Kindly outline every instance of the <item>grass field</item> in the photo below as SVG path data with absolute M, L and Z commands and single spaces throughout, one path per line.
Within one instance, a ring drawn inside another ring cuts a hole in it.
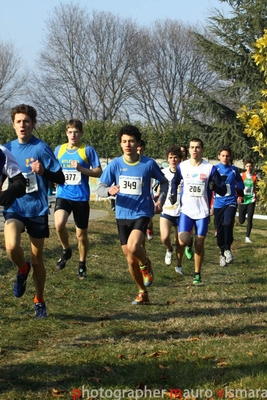
M 0 399 L 25 400 L 32 399 L 98 399 L 102 398 L 153 399 L 174 397 L 191 399 L 248 398 L 267 398 L 267 365 L 266 361 L 267 315 L 266 221 L 255 220 L 251 237 L 253 244 L 245 244 L 245 226 L 235 226 L 233 247 L 234 263 L 226 267 L 219 267 L 219 255 L 212 222 L 206 241 L 206 252 L 202 275 L 204 285 L 199 287 L 192 286 L 193 270 L 193 261 L 184 260 L 184 276 L 177 275 L 174 270 L 175 262 L 169 267 L 164 265 L 165 250 L 159 239 L 159 216 L 154 217 L 155 238 L 146 244 L 147 252 L 152 261 L 154 270 L 154 283 L 149 289 L 150 305 L 142 306 L 130 305 L 138 292 L 128 273 L 126 263 L 119 244 L 114 215 L 108 202 L 92 202 L 90 208 L 107 210 L 107 218 L 91 221 L 89 229 L 90 249 L 87 278 L 81 281 L 76 277 L 78 258 L 74 226 L 69 225 L 73 256 L 63 271 L 55 270 L 55 264 L 62 251 L 53 228 L 44 248 L 47 271 L 47 281 L 45 295 L 48 317 L 42 320 L 35 320 L 33 313 L 33 283 L 29 277 L 25 295 L 20 299 L 13 297 L 13 286 L 16 270 L 6 256 L 1 236 L 1 272 L 0 361 Z M 23 247 L 28 251 L 27 235 L 23 234 Z

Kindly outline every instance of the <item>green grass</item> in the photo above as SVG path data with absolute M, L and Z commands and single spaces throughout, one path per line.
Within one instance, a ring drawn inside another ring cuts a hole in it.
M 165 250 L 159 239 L 159 216 L 154 217 L 155 238 L 145 246 L 153 264 L 155 279 L 149 291 L 151 305 L 138 307 L 130 304 L 138 292 L 128 273 L 125 260 L 120 248 L 114 215 L 108 202 L 92 202 L 91 209 L 105 209 L 107 218 L 91 221 L 89 228 L 90 251 L 88 257 L 88 277 L 82 281 L 76 278 L 78 257 L 74 226 L 69 224 L 73 256 L 63 271 L 55 270 L 55 263 L 62 252 L 53 227 L 45 246 L 45 262 L 47 270 L 47 281 L 45 295 L 49 318 L 37 321 L 33 315 L 33 283 L 28 279 L 26 294 L 20 299 L 13 297 L 13 284 L 16 270 L 5 254 L 2 236 L 0 273 L 1 305 L 0 328 L 0 399 L 73 399 L 73 389 L 98 390 L 114 390 L 114 395 L 106 391 L 106 398 L 119 398 L 119 390 L 125 390 L 124 398 L 137 398 L 131 391 L 148 389 L 152 391 L 175 388 L 190 389 L 192 396 L 186 391 L 187 398 L 205 398 L 213 390 L 213 399 L 219 398 L 219 394 L 214 391 L 225 389 L 224 398 L 230 397 L 230 390 L 236 390 L 234 398 L 245 398 L 241 389 L 252 390 L 267 388 L 266 340 L 267 332 L 267 318 L 266 221 L 255 220 L 251 236 L 253 245 L 245 244 L 245 226 L 235 226 L 233 247 L 234 263 L 225 268 L 219 267 L 219 253 L 214 236 L 213 222 L 207 235 L 205 259 L 202 275 L 204 285 L 200 287 L 192 286 L 193 262 L 185 259 L 183 267 L 185 274 L 182 278 L 174 272 L 175 262 L 169 267 L 164 265 Z M 29 246 L 27 235 L 24 233 L 22 243 L 27 255 Z M 100 398 L 99 392 L 93 392 L 91 397 L 84 390 L 84 398 Z M 163 398 L 148 392 L 146 398 Z M 254 396 L 250 392 L 250 398 L 261 398 Z

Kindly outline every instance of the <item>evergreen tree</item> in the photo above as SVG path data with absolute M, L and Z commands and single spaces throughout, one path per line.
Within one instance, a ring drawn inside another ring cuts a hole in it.
M 230 12 L 226 17 L 216 8 L 208 19 L 207 31 L 205 35 L 195 33 L 196 39 L 207 61 L 209 70 L 218 75 L 217 84 L 213 91 L 206 93 L 195 87 L 195 97 L 189 117 L 193 126 L 199 131 L 203 131 L 202 138 L 211 151 L 216 148 L 216 155 L 219 147 L 224 144 L 230 145 L 236 158 L 243 159 L 251 156 L 251 148 L 254 143 L 254 138 L 244 136 L 242 124 L 235 118 L 242 103 L 253 104 L 258 94 L 259 89 L 263 88 L 264 79 L 262 73 L 256 66 L 252 58 L 253 49 L 255 41 L 263 35 L 267 20 L 267 0 L 221 0 L 229 5 Z

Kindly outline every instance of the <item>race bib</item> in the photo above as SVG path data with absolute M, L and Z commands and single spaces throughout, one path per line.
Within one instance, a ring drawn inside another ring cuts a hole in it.
M 196 183 L 186 183 L 184 190 L 187 195 L 191 197 L 200 197 L 204 195 L 205 183 L 206 182 L 198 182 Z
M 244 190 L 244 194 L 247 195 L 252 195 L 253 193 L 253 187 L 245 187 Z
M 23 175 L 26 180 L 26 193 L 31 193 L 37 191 L 38 191 L 38 185 L 35 172 L 29 171 L 31 172 L 23 173 Z
M 82 180 L 81 173 L 80 171 L 74 170 L 64 170 L 63 168 L 63 173 L 65 177 L 65 185 L 80 185 Z
M 124 194 L 137 195 L 141 195 L 142 193 L 142 177 L 138 177 L 124 176 L 120 175 L 119 180 L 120 192 Z

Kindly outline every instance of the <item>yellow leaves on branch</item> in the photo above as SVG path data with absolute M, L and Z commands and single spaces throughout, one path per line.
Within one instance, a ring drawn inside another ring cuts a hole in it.
M 241 121 L 244 126 L 244 134 L 250 137 L 254 137 L 256 141 L 256 146 L 253 147 L 253 151 L 258 153 L 261 157 L 266 156 L 267 140 L 267 87 L 265 89 L 260 91 L 261 101 L 257 102 L 252 109 L 249 110 L 247 106 L 243 105 L 240 111 L 237 115 L 237 118 Z M 255 52 L 251 57 L 264 75 L 265 83 L 267 85 L 267 29 L 264 30 L 264 35 L 255 42 Z M 262 168 L 263 176 L 259 179 L 258 184 L 259 191 L 258 192 L 258 199 L 262 202 L 267 202 L 267 162 L 265 162 Z
M 252 115 L 248 122 L 248 123 L 252 128 L 253 130 L 260 131 L 262 129 L 263 125 L 262 119 L 261 119 L 259 115 L 255 114 L 253 115 Z M 262 132 L 260 132 L 259 135 L 260 136 L 262 137 Z

